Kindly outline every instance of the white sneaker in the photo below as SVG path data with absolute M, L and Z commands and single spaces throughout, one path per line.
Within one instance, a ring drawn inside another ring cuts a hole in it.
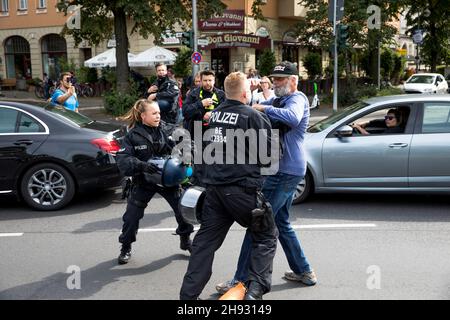
M 286 270 L 284 277 L 288 280 L 300 282 L 308 286 L 312 286 L 316 284 L 317 282 L 317 278 L 315 273 L 314 270 L 308 271 L 310 272 L 305 272 L 301 274 L 297 274 L 295 273 L 291 270 L 287 271 Z

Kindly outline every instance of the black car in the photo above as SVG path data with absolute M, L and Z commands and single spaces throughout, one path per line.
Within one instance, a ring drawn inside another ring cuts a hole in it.
M 31 105 L 27 103 L 0 101 L 0 194 L 14 194 L 33 208 L 39 210 L 57 210 L 67 205 L 77 192 L 119 186 L 122 179 L 115 160 L 115 154 L 120 148 L 120 142 L 127 130 L 120 125 L 94 121 L 83 115 L 66 109 L 60 106 L 40 105 Z

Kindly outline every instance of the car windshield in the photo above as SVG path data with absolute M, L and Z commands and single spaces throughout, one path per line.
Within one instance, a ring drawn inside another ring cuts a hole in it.
M 428 84 L 432 84 L 434 80 L 435 77 L 434 76 L 424 75 L 418 75 L 410 78 L 407 82 L 408 83 Z
M 346 117 L 352 113 L 363 108 L 367 106 L 368 104 L 362 101 L 360 101 L 344 109 L 339 111 L 324 119 L 309 127 L 307 131 L 307 132 L 311 133 L 315 133 L 320 132 L 326 129 L 335 123 Z
M 49 105 L 44 108 L 47 110 L 61 118 L 62 118 L 67 121 L 67 120 L 76 124 L 77 125 L 82 127 L 95 121 L 93 120 L 88 117 L 76 112 L 67 109 L 62 106 L 55 106 Z

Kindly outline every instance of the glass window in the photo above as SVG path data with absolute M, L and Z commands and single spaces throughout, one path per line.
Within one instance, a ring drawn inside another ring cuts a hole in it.
M 43 68 L 43 72 L 47 73 L 51 79 L 57 79 L 62 71 L 66 71 L 61 69 L 61 60 L 67 60 L 67 49 L 66 42 L 64 38 L 56 34 L 48 34 L 42 38 L 41 50 L 42 56 Z
M 46 0 L 39 0 L 38 3 L 38 8 L 45 8 L 47 7 L 46 2 Z
M 435 78 L 434 76 L 424 75 L 414 75 L 406 82 L 409 83 L 414 83 L 427 84 L 431 84 L 433 83 Z
M 93 120 L 81 114 L 67 109 L 62 106 L 56 105 L 58 106 L 47 106 L 46 109 L 50 111 L 53 114 L 57 115 L 57 117 L 76 124 L 76 125 L 83 126 L 93 122 Z
M 3 133 L 14 133 L 15 131 L 17 119 L 18 111 L 12 109 L 6 108 L 0 108 L 0 134 Z
M 450 133 L 450 103 L 424 103 L 424 115 L 422 127 L 422 133 Z
M 19 0 L 19 10 L 27 10 L 28 8 L 28 1 L 26 0 Z
M 2 0 L 1 2 L 1 6 L 0 11 L 3 12 L 8 12 L 9 10 L 9 1 L 7 0 Z
M 45 129 L 33 118 L 25 114 L 21 113 L 20 119 L 19 122 L 19 128 L 18 132 L 22 133 L 39 132 L 45 132 Z
M 357 102 L 357 103 L 344 109 L 340 110 L 327 118 L 324 119 L 320 121 L 308 128 L 308 132 L 313 133 L 320 132 L 326 129 L 335 123 L 346 117 L 354 112 L 355 112 L 367 106 L 368 104 L 364 102 Z

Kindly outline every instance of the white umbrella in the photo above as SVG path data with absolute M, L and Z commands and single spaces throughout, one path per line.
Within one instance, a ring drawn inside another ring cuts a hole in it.
M 89 59 L 84 62 L 84 66 L 91 68 L 100 68 L 109 66 L 110 67 L 116 67 L 116 49 L 112 48 L 100 54 Z M 135 55 L 134 54 L 128 53 L 128 57 L 129 61 L 135 57 Z
M 136 55 L 134 58 L 130 59 L 129 64 L 130 67 L 146 67 L 153 66 L 157 63 L 162 62 L 166 64 L 174 64 L 175 60 L 176 60 L 177 54 L 174 52 L 158 46 L 153 46 L 155 47 L 150 48 Z

